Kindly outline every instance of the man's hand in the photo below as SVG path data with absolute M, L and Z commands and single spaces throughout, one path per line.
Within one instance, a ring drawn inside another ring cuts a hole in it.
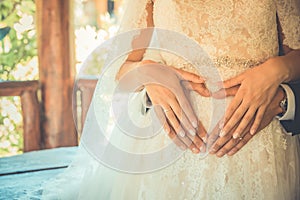
M 230 133 L 223 137 L 219 137 L 210 149 L 210 153 L 215 154 L 219 157 L 221 157 L 225 155 L 226 154 L 230 156 L 234 155 L 236 153 L 248 143 L 248 141 L 255 135 L 250 134 L 250 128 L 254 121 L 254 116 L 253 119 L 251 119 L 249 124 L 239 138 L 236 138 L 236 139 L 232 137 L 234 133 L 232 130 Z M 262 121 L 258 129 L 258 132 L 267 126 L 268 126 L 275 116 L 283 112 L 282 108 L 280 106 L 280 101 L 284 98 L 285 94 L 282 88 L 280 86 L 277 90 L 276 94 L 267 108 L 265 113 L 262 119 Z M 228 92 L 234 94 L 233 90 Z M 238 126 L 238 124 L 234 127 Z

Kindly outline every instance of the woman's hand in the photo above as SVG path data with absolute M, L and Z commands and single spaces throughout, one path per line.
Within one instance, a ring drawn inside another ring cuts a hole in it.
M 251 122 L 246 128 L 239 138 L 234 139 L 232 136 L 233 132 L 231 132 L 225 136 L 223 137 L 218 138 L 212 146 L 210 150 L 210 153 L 215 154 L 219 157 L 221 157 L 225 155 L 226 154 L 230 156 L 234 155 L 236 153 L 244 146 L 248 143 L 248 142 L 254 135 L 250 134 L 250 129 L 251 125 L 254 121 L 255 117 L 251 120 Z M 282 108 L 280 106 L 280 102 L 285 98 L 285 94 L 283 89 L 280 86 L 277 90 L 276 94 L 267 108 L 262 121 L 260 125 L 258 130 L 261 130 L 271 123 L 270 122 L 274 119 L 274 117 L 283 112 Z
M 163 66 L 160 64 L 149 62 L 143 63 L 138 68 L 141 77 L 148 76 L 144 79 L 148 81 L 147 77 L 151 77 L 151 82 L 145 84 L 146 91 L 151 101 L 154 106 L 158 105 L 161 111 L 157 111 L 157 106 L 156 111 L 161 113 L 157 115 L 166 119 L 166 123 L 164 123 L 164 129 L 174 141 L 176 144 L 183 148 L 189 147 L 194 153 L 198 153 L 206 139 L 206 132 L 202 124 L 198 120 L 186 95 L 187 89 L 194 90 L 205 97 L 211 95 L 204 85 L 204 79 L 197 75 L 169 66 Z
M 266 62 L 258 66 L 254 67 L 235 77 L 224 82 L 224 89 L 212 95 L 217 98 L 223 98 L 224 95 L 229 96 L 236 91 L 236 94 L 229 106 L 225 114 L 222 131 L 220 132 L 220 136 L 223 137 L 228 133 L 234 130 L 233 138 L 239 138 L 244 131 L 246 127 L 250 124 L 252 119 L 255 118 L 250 130 L 251 135 L 254 135 L 257 131 L 259 127 L 266 110 L 274 96 L 278 87 L 286 78 L 285 69 L 272 59 L 271 59 Z

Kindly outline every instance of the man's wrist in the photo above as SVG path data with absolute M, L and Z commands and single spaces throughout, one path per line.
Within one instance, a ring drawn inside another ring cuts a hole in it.
M 283 56 L 277 56 L 272 58 L 267 61 L 269 65 L 267 65 L 273 68 L 271 70 L 275 73 L 279 83 L 288 82 L 290 79 L 290 71 L 288 67 L 286 67 Z
M 278 120 L 294 120 L 295 114 L 295 96 L 293 91 L 290 87 L 289 85 L 285 84 L 280 84 L 280 85 L 283 89 L 285 91 L 286 97 L 286 102 L 285 108 L 286 106 L 286 110 L 285 114 Z

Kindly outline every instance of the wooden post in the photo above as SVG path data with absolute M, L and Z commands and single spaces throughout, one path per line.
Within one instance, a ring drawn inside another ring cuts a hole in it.
M 24 146 L 24 152 L 32 151 L 35 150 L 39 150 L 41 146 L 40 124 L 40 116 L 39 118 L 40 112 L 39 105 L 36 91 L 25 91 L 20 96 L 21 100 L 23 119 L 24 132 L 23 136 Z
M 44 147 L 47 148 L 51 148 L 63 146 L 70 146 L 77 145 L 77 136 L 74 124 L 72 109 L 72 97 L 74 77 L 75 68 L 74 61 L 74 38 L 73 19 L 72 0 L 36 0 L 37 12 L 38 47 L 39 67 L 41 85 L 43 114 L 42 127 Z

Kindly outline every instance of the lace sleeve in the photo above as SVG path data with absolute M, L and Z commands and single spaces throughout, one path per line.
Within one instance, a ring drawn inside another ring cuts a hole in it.
M 119 31 L 120 33 L 132 30 L 134 29 L 145 28 L 147 27 L 147 19 L 148 15 L 147 10 L 147 5 L 152 3 L 152 0 L 128 0 L 123 4 L 126 5 L 125 12 L 125 13 L 121 21 L 120 27 Z
M 282 28 L 282 32 L 284 36 L 283 40 L 283 44 L 293 49 L 300 49 L 300 0 L 275 0 L 276 2 L 277 12 L 280 23 Z
M 143 56 L 143 60 L 151 60 L 158 63 L 165 63 L 161 55 L 161 49 L 160 44 L 158 40 L 156 35 L 156 31 L 154 30 L 151 41 L 148 48 L 146 50 Z

